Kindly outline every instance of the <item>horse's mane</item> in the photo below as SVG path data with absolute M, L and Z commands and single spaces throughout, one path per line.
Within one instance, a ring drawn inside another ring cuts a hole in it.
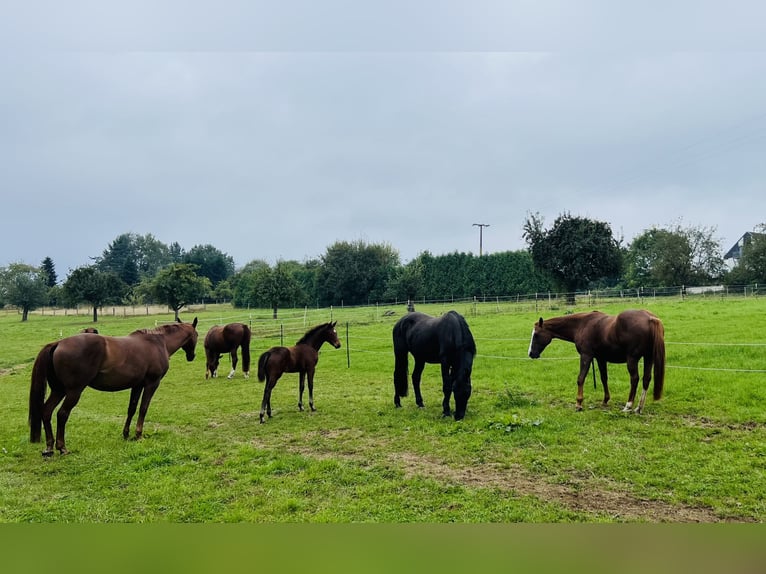
M 138 329 L 129 334 L 132 335 L 137 335 L 141 334 L 146 335 L 164 335 L 168 333 L 168 331 L 174 331 L 180 328 L 181 323 L 167 323 L 169 324 L 162 325 L 152 328 L 148 328 Z
M 296 344 L 305 344 L 319 332 L 328 328 L 331 324 L 330 322 L 318 325 L 312 328 L 308 331 L 298 340 Z

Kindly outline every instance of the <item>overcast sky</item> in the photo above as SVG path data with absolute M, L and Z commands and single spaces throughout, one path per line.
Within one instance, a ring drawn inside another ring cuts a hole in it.
M 185 249 L 209 243 L 233 257 L 238 268 L 249 261 L 316 258 L 337 240 L 391 244 L 405 262 L 427 250 L 434 254 L 479 251 L 479 223 L 483 224 L 484 253 L 526 248 L 521 229 L 529 213 L 541 213 L 547 228 L 563 212 L 607 222 L 625 245 L 647 228 L 676 225 L 713 228 L 724 252 L 745 232 L 766 221 L 766 3 L 751 1 L 616 2 L 582 1 L 397 1 L 308 0 L 187 2 L 135 0 L 131 2 L 9 2 L 0 4 L 0 161 L 0 266 L 19 261 L 36 265 L 50 255 L 62 281 L 71 269 L 89 264 L 121 233 L 151 234 L 164 243 L 178 242 Z

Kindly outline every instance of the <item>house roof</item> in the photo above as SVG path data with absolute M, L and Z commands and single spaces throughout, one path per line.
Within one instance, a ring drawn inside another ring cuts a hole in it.
M 732 247 L 728 250 L 724 256 L 724 260 L 729 259 L 739 259 L 743 248 L 752 241 L 753 237 L 759 238 L 765 238 L 766 234 L 754 232 L 745 232 Z

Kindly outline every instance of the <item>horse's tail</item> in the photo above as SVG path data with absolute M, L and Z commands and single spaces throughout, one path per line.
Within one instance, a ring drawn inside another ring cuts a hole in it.
M 394 327 L 393 332 L 393 342 L 395 358 L 394 379 L 394 383 L 396 395 L 400 397 L 408 396 L 408 352 L 402 327 L 398 322 Z
M 243 372 L 248 373 L 250 369 L 250 352 L 251 330 L 249 326 L 243 323 L 243 337 L 241 345 L 242 358 L 243 368 Z
M 271 353 L 268 350 L 260 355 L 258 363 L 258 371 L 257 375 L 259 381 L 263 382 L 266 378 L 266 369 L 267 363 Z
M 41 441 L 42 414 L 49 372 L 53 377 L 52 362 L 52 354 L 58 343 L 49 343 L 43 347 L 38 354 L 34 363 L 32 371 L 29 401 L 29 410 L 30 442 L 37 443 Z
M 653 377 L 654 381 L 653 388 L 653 396 L 654 400 L 658 400 L 662 397 L 664 385 L 665 369 L 665 360 L 664 326 L 658 318 L 652 318 L 651 322 L 653 333 Z

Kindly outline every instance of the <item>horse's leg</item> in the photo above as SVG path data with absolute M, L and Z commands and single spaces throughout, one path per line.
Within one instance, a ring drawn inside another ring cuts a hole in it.
M 234 377 L 237 364 L 238 364 L 238 358 L 237 347 L 235 347 L 233 351 L 230 352 L 232 367 L 231 365 L 231 370 L 227 378 L 231 379 Z
M 452 392 L 453 383 L 451 375 L 451 370 L 448 364 L 444 360 L 441 364 L 441 372 L 443 388 L 443 393 L 444 397 L 443 402 L 443 417 L 451 417 L 450 400 Z
M 143 388 L 144 387 L 139 386 L 131 388 L 131 390 L 127 414 L 127 415 L 123 430 L 123 435 L 124 439 L 128 439 L 130 432 L 130 425 L 137 408 L 138 404 Z
M 643 410 L 644 405 L 651 379 L 653 364 L 652 356 L 648 355 L 644 357 L 644 363 L 642 383 L 643 388 L 638 407 L 634 410 L 639 415 Z
M 425 361 L 416 359 L 412 374 L 412 382 L 416 400 L 417 407 L 424 408 L 423 398 L 422 397 L 420 387 L 421 378 L 425 365 Z
M 631 357 L 627 357 L 627 367 L 630 377 L 630 391 L 627 403 L 623 409 L 623 412 L 629 412 L 631 409 L 635 399 L 639 379 L 638 366 L 638 359 Z
M 604 392 L 603 406 L 607 406 L 610 399 L 610 393 L 608 387 L 608 369 L 606 360 L 602 359 L 597 359 L 598 368 Z
M 152 398 L 159 385 L 160 381 L 158 380 L 146 384 L 144 388 L 139 409 L 135 435 L 136 440 L 142 438 L 144 421 L 146 415 Z
M 576 400 L 576 411 L 582 411 L 583 407 L 582 405 L 584 398 L 584 382 L 588 373 L 592 361 L 592 357 L 580 354 L 580 371 L 577 380 L 577 384 L 578 388 Z
M 306 372 L 300 370 L 299 375 L 299 398 L 298 405 L 299 411 L 303 411 L 302 397 L 304 392 Z
M 62 455 L 69 453 L 65 446 L 65 427 L 72 408 L 77 405 L 81 396 L 83 388 L 66 394 L 63 402 L 57 413 L 56 447 Z
M 266 382 L 264 386 L 264 394 L 261 407 L 260 416 L 260 423 L 264 424 L 264 414 L 267 414 L 270 419 L 272 415 L 270 400 L 272 391 L 278 380 L 281 374 L 272 379 L 270 375 L 266 377 Z
M 313 384 L 315 371 L 312 366 L 307 373 L 308 383 L 309 403 L 311 411 L 313 412 L 316 410 L 314 406 L 313 393 Z
M 42 420 L 46 438 L 46 449 L 41 453 L 45 457 L 49 457 L 53 455 L 54 451 L 54 436 L 51 421 L 53 412 L 58 404 L 63 400 L 64 396 L 62 392 L 52 390 L 44 405 L 42 412 Z

